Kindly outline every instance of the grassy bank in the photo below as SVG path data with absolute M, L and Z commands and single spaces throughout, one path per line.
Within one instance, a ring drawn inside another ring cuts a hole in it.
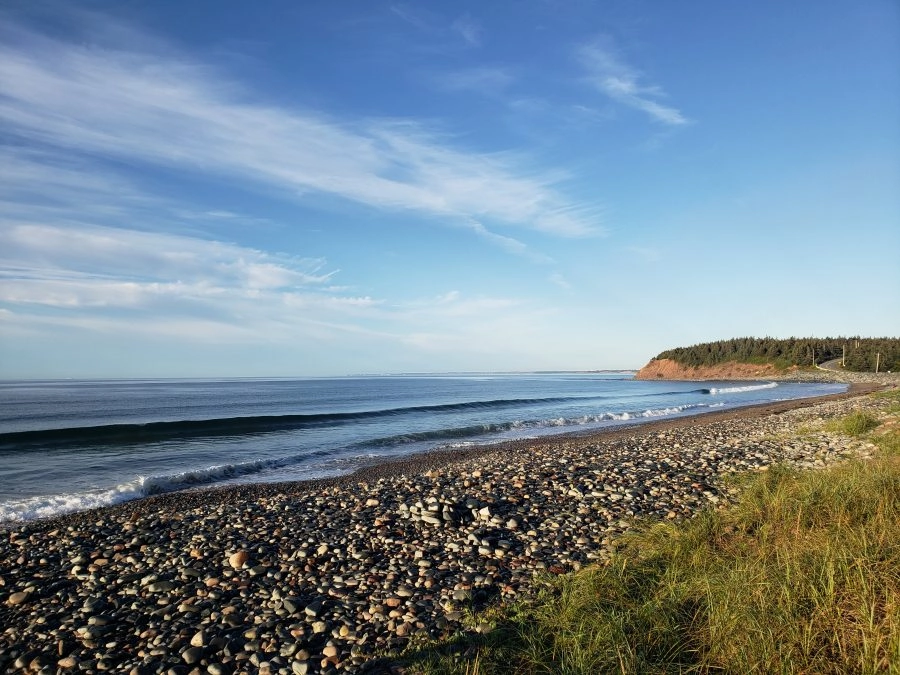
M 798 471 L 782 466 L 741 480 L 739 499 L 726 509 L 704 512 L 688 522 L 654 524 L 626 537 L 609 564 L 547 581 L 546 589 L 531 603 L 495 609 L 472 619 L 477 625 L 495 627 L 478 638 L 460 637 L 456 643 L 423 649 L 409 658 L 413 673 L 621 673 L 706 672 L 857 673 L 900 672 L 900 433 L 896 425 L 899 405 L 894 405 L 888 417 L 879 420 L 867 414 L 855 414 L 831 423 L 826 430 L 870 440 L 880 448 L 873 459 L 853 461 L 822 471 Z

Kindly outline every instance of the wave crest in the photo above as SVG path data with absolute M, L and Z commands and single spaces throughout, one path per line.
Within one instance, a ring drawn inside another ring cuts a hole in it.
M 769 382 L 769 383 L 750 385 L 730 387 L 712 388 L 708 389 L 708 393 L 714 395 L 732 393 L 738 393 L 761 390 L 771 389 L 778 386 L 778 382 Z

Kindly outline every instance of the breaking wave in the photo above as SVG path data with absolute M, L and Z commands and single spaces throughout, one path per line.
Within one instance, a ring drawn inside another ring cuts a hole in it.
M 173 438 L 231 436 L 346 424 L 368 419 L 390 417 L 421 413 L 461 412 L 496 409 L 513 406 L 550 404 L 581 400 L 586 397 L 555 397 L 490 400 L 373 410 L 368 411 L 235 417 L 197 420 L 159 421 L 143 423 L 129 423 L 0 433 L 0 450 L 11 448 L 20 449 L 27 445 L 54 446 L 66 446 L 92 444 L 142 443 Z
M 711 388 L 705 391 L 711 395 L 723 394 L 738 393 L 776 388 L 779 384 L 776 382 L 769 382 L 769 383 L 731 387 Z
M 210 466 L 205 468 L 160 475 L 142 476 L 107 489 L 95 489 L 59 495 L 45 495 L 9 500 L 0 504 L 0 524 L 57 516 L 73 512 L 113 505 L 154 495 L 205 486 L 259 473 L 270 469 L 289 466 L 314 458 L 330 455 L 330 451 L 317 452 L 279 458 Z
M 617 413 L 610 412 L 572 417 L 562 417 L 537 420 L 521 420 L 489 424 L 480 424 L 454 428 L 402 434 L 362 442 L 356 447 L 391 447 L 413 443 L 448 441 L 521 430 L 535 430 L 566 427 L 577 427 L 608 422 L 638 420 L 676 415 L 695 409 L 718 407 L 724 404 L 691 404 L 685 405 Z
M 0 523 L 11 523 L 62 515 L 68 513 L 117 504 L 158 494 L 206 486 L 318 459 L 336 459 L 344 453 L 339 449 L 329 449 L 275 458 L 210 466 L 198 469 L 161 475 L 142 476 L 110 488 L 54 495 L 46 495 L 10 500 L 0 503 Z M 446 447 L 468 445 L 465 439 L 477 439 L 478 443 L 492 442 L 484 437 L 511 432 L 523 432 L 574 427 L 611 422 L 646 419 L 676 415 L 693 409 L 717 407 L 722 404 L 693 404 L 616 413 L 612 412 L 571 417 L 561 417 L 537 420 L 521 420 L 490 424 L 474 425 L 398 435 L 362 442 L 343 451 L 352 451 L 358 458 L 365 449 L 377 451 L 409 444 L 420 443 Z

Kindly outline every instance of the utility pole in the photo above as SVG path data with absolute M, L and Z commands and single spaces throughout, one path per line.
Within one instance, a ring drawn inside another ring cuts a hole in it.
M 877 374 L 879 370 L 880 354 L 880 352 L 876 352 L 876 361 L 875 374 Z
M 846 344 L 842 346 L 842 353 L 841 368 L 845 367 L 846 346 Z

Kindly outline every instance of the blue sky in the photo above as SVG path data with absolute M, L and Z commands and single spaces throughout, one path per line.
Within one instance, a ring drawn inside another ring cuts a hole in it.
M 900 9 L 894 1 L 865 0 L 789 3 L 520 1 L 462 2 L 61 2 L 11 0 L 0 8 L 0 377 L 158 377 L 338 375 L 355 373 L 633 368 L 665 348 L 739 336 L 900 336 Z

